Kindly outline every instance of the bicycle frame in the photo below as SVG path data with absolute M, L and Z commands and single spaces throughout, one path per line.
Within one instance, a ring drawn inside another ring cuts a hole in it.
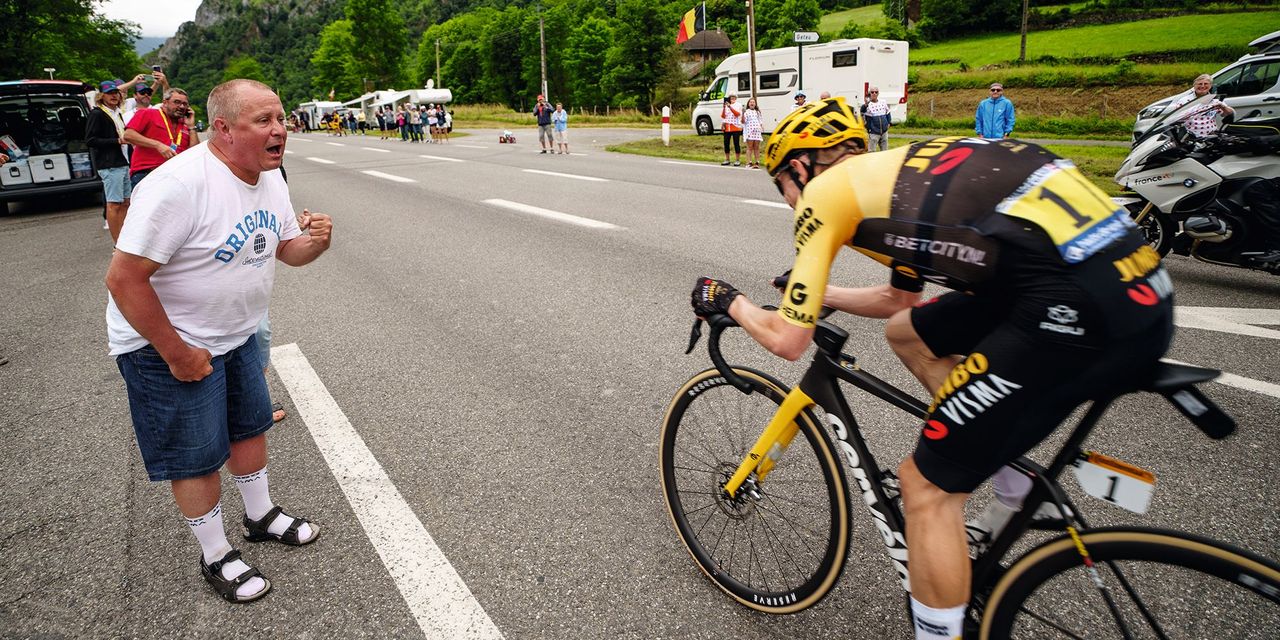
M 844 381 L 923 420 L 928 416 L 928 405 L 858 367 L 854 358 L 841 352 L 849 333 L 834 325 L 820 321 L 814 337 L 818 349 L 810 366 L 797 386 L 791 390 L 723 490 L 734 497 L 753 474 L 756 483 L 761 485 L 798 431 L 796 420 L 801 412 L 816 405 L 825 411 L 836 438 L 835 445 L 845 460 L 885 546 L 891 563 L 900 578 L 904 591 L 911 592 L 904 516 L 887 489 L 885 481 L 896 476 L 878 465 L 838 384 Z M 1024 501 L 1024 508 L 1015 515 L 986 552 L 973 562 L 972 590 L 978 595 L 993 585 L 1003 569 L 999 562 L 1012 546 L 1031 526 L 1035 511 L 1042 502 L 1052 502 L 1064 513 L 1073 513 L 1072 520 L 1082 527 L 1087 527 L 1079 511 L 1056 483 L 1058 475 L 1081 454 L 1081 444 L 1111 403 L 1111 399 L 1094 402 L 1048 469 L 1022 457 L 1008 465 L 1033 480 L 1033 488 Z

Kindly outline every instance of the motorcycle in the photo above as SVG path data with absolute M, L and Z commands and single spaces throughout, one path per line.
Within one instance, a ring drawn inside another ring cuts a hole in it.
M 1280 276 L 1280 263 L 1260 264 L 1253 259 L 1263 253 L 1266 230 L 1261 228 L 1245 197 L 1245 191 L 1259 181 L 1280 179 L 1280 132 L 1271 127 L 1230 126 L 1218 136 L 1201 140 L 1186 129 L 1185 120 L 1211 109 L 1212 93 L 1193 101 L 1161 118 L 1137 141 L 1113 179 L 1137 197 L 1117 198 L 1142 230 L 1149 245 L 1163 257 L 1171 251 L 1213 264 L 1261 270 Z

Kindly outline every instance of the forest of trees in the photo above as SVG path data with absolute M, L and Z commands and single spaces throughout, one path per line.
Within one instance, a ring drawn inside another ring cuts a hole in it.
M 698 0 L 254 0 L 204 0 L 204 8 L 220 17 L 206 28 L 187 22 L 178 33 L 179 46 L 165 65 L 173 82 L 199 97 L 227 78 L 248 77 L 262 80 L 277 89 L 286 105 L 329 96 L 345 101 L 373 89 L 420 87 L 439 73 L 439 86 L 452 89 L 456 102 L 525 106 L 538 91 L 541 79 L 539 21 L 544 25 L 549 94 L 574 107 L 611 106 L 649 107 L 674 101 L 676 89 L 691 82 L 678 65 L 683 53 L 674 41 L 681 16 L 696 5 Z M 93 0 L 0 0 L 0 71 L 5 79 L 42 76 L 42 67 L 57 67 L 57 75 L 91 82 L 110 77 L 128 77 L 146 68 L 131 49 L 138 27 L 96 14 Z M 886 20 L 870 27 L 851 23 L 837 36 L 936 40 L 962 34 L 1016 29 L 1021 17 L 1021 0 L 755 0 L 758 48 L 789 46 L 793 30 L 816 30 L 824 13 L 869 4 L 882 4 Z M 746 50 L 746 8 L 743 0 L 705 0 L 708 28 L 725 31 L 737 52 Z M 1091 0 L 1100 11 L 1185 7 L 1189 0 Z M 1058 0 L 1032 0 L 1033 7 Z

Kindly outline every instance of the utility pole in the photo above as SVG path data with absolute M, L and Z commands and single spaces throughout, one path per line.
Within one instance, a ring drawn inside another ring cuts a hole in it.
M 545 44 L 544 22 L 541 10 L 540 2 L 538 6 L 539 16 L 540 52 L 541 58 L 541 94 L 549 100 L 547 85 L 546 59 Z
M 435 42 L 436 64 L 435 84 L 438 89 L 441 85 L 440 64 L 440 47 L 441 41 L 438 37 Z
M 750 67 L 750 97 L 756 100 L 756 60 L 754 8 L 754 0 L 746 0 L 747 12 L 747 25 Z
M 1021 36 L 1020 53 L 1019 62 L 1025 62 L 1026 58 L 1026 43 L 1028 27 L 1029 7 L 1029 0 L 1023 0 L 1022 5 Z

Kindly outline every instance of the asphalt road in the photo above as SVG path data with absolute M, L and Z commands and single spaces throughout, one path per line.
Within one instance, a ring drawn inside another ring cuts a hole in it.
M 397 585 L 425 571 L 385 553 L 403 529 L 380 530 L 377 516 L 421 525 L 499 632 L 507 638 L 907 638 L 903 599 L 867 514 L 855 506 L 855 541 L 848 568 L 831 597 L 802 614 L 773 618 L 735 605 L 705 579 L 679 544 L 661 498 L 657 460 L 659 422 L 675 388 L 708 363 L 704 354 L 682 355 L 691 320 L 687 292 L 698 275 L 725 277 L 758 301 L 773 298 L 765 281 L 789 266 L 791 215 L 764 203 L 779 201 L 763 172 L 607 153 L 605 143 L 653 135 L 647 131 L 572 129 L 573 156 L 539 155 L 531 131 L 520 131 L 517 145 L 499 145 L 494 131 L 479 131 L 443 146 L 311 135 L 292 136 L 286 161 L 295 206 L 334 215 L 333 248 L 312 266 L 279 267 L 271 313 L 276 346 L 295 345 L 319 380 L 289 392 L 278 360 L 268 382 L 291 416 L 270 432 L 272 492 L 277 502 L 324 525 L 323 538 L 307 548 L 243 544 L 247 559 L 274 582 L 274 592 L 251 606 L 228 606 L 199 577 L 196 545 L 162 484 L 148 483 L 135 445 L 122 380 L 106 351 L 103 278 L 111 249 L 97 206 L 80 202 L 35 203 L 0 219 L 0 357 L 0 478 L 0 637 L 424 637 L 417 597 Z M 1142 517 L 1093 501 L 1087 511 L 1097 524 L 1124 522 L 1188 529 L 1280 558 L 1276 451 L 1280 451 L 1275 336 L 1183 328 L 1169 356 L 1266 383 L 1254 391 L 1213 383 L 1205 390 L 1240 421 L 1236 436 L 1210 442 L 1158 397 L 1129 397 L 1111 413 L 1092 448 L 1152 470 L 1159 478 L 1152 510 Z M 1180 306 L 1280 310 L 1280 279 L 1173 258 L 1168 261 Z M 311 432 L 322 413 L 298 397 L 325 390 L 389 483 L 360 487 L 364 477 L 333 464 Z M 915 442 L 909 418 L 856 396 L 854 408 L 882 461 L 898 461 Z M 840 318 L 864 367 L 907 390 L 916 388 L 883 342 L 879 321 Z M 731 358 L 794 382 L 803 368 L 772 357 L 740 336 L 725 341 Z M 856 285 L 883 282 L 883 268 L 849 252 L 838 261 L 834 281 Z M 491 202 L 506 201 L 616 225 L 596 229 Z M 233 542 L 243 509 L 229 479 L 223 505 Z M 1258 311 L 1255 323 L 1280 324 L 1275 311 Z

